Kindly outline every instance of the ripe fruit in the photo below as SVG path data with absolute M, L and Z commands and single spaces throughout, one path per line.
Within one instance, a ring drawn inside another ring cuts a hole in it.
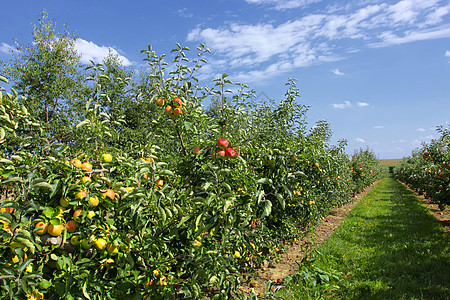
M 107 153 L 106 153 L 102 155 L 101 159 L 102 161 L 107 163 L 111 162 L 113 158 L 111 154 Z
M 182 113 L 182 109 L 180 108 L 176 108 L 173 110 L 173 114 L 176 116 L 180 116 Z
M 81 168 L 87 171 L 87 172 L 91 172 L 92 170 L 92 164 L 88 163 L 89 162 L 84 162 L 81 166 Z
M 156 181 L 156 185 L 159 186 L 163 186 L 164 184 L 163 180 L 160 178 Z
M 83 183 L 91 182 L 93 180 L 88 176 L 83 176 L 81 180 L 82 180 Z
M 74 221 L 78 222 L 78 223 L 82 221 L 83 215 L 83 210 L 79 209 L 75 211 L 74 210 L 73 217 Z
M 74 232 L 76 229 L 77 225 L 75 221 L 71 220 L 66 223 L 66 228 L 68 232 Z
M 114 191 L 110 189 L 106 189 L 105 192 L 102 193 L 103 197 L 108 197 L 112 200 L 113 200 L 115 196 L 115 192 Z
M 70 164 L 71 162 L 73 166 L 77 168 L 81 168 L 82 164 L 80 160 L 75 158 L 71 160 L 70 159 Z
M 64 228 L 65 228 L 63 224 L 59 224 L 55 225 L 53 224 L 49 224 L 47 228 L 47 231 L 50 235 L 54 236 L 58 236 L 63 232 Z
M 94 211 L 89 211 L 87 215 L 88 218 L 91 219 L 96 215 Z
M 200 149 L 199 147 L 195 147 L 193 151 L 193 154 L 196 155 L 199 153 Z
M 76 193 L 75 198 L 77 199 L 81 199 L 86 197 L 87 196 L 87 192 L 83 191 L 79 191 L 81 192 Z
M 99 204 L 99 200 L 97 196 L 92 196 L 94 197 L 89 197 L 89 201 L 88 199 L 90 205 L 93 206 L 97 206 Z
M 234 254 L 235 259 L 236 258 L 240 258 L 241 257 L 240 252 L 236 250 Z
M 165 102 L 165 99 L 163 98 L 158 98 L 156 101 L 157 105 L 160 106 L 164 106 Z
M 291 157 L 291 162 L 296 162 L 297 160 L 297 158 L 295 157 Z
M 71 245 L 76 246 L 80 244 L 81 242 L 79 238 L 79 235 L 73 235 L 70 239 L 70 241 L 69 241 Z
M 96 239 L 94 245 L 98 250 L 102 250 L 105 249 L 105 248 L 107 244 L 106 240 L 102 238 L 98 238 L 100 239 Z
M 225 151 L 221 149 L 217 151 L 217 154 L 222 157 L 226 156 L 225 155 Z
M 47 231 L 47 224 L 43 222 L 38 222 L 35 227 L 35 228 L 39 230 L 34 231 L 39 235 L 42 235 L 46 233 Z
M 219 139 L 217 146 L 220 148 L 218 149 L 225 150 L 227 148 L 228 148 L 229 143 L 228 142 L 225 138 L 220 138 L 222 139 Z
M 172 113 L 172 107 L 171 106 L 167 106 L 166 105 L 165 112 L 167 115 L 171 115 Z
M 237 152 L 235 150 L 231 148 L 227 148 L 225 152 L 225 155 L 230 158 L 238 157 L 237 156 Z
M 5 212 L 12 213 L 12 211 L 15 209 L 12 207 L 4 207 L 0 209 L 1 212 Z
M 182 106 L 182 101 L 181 99 L 177 97 L 178 98 L 173 99 L 173 106 L 176 108 L 181 108 Z
M 69 199 L 67 198 L 61 198 L 59 202 L 62 207 L 65 208 L 69 206 Z

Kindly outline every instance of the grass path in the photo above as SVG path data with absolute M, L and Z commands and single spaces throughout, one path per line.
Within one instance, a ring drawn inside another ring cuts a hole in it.
M 334 233 L 318 250 L 322 255 L 317 255 L 303 265 L 302 271 L 295 275 L 292 283 L 274 295 L 283 299 L 446 299 L 450 299 L 450 238 L 443 230 L 438 222 L 408 189 L 392 178 L 388 177 L 379 182 L 376 187 L 365 196 Z M 326 280 L 328 276 L 319 276 L 322 270 L 339 277 L 323 284 L 315 285 L 315 281 Z

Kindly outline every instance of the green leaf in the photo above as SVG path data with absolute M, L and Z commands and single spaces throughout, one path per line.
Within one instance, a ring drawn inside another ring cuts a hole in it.
M 23 161 L 23 158 L 21 156 L 15 155 L 11 155 L 11 158 L 16 161 L 21 162 Z
M 20 183 L 24 182 L 22 180 L 22 178 L 18 177 L 9 177 L 9 178 L 2 182 L 2 184 L 12 183 L 16 182 Z
M 283 211 L 285 208 L 285 202 L 284 198 L 281 194 L 277 193 L 275 195 L 277 198 L 279 202 L 282 207 Z
M 22 273 L 29 264 L 33 261 L 35 260 L 33 259 L 27 259 L 18 269 L 19 273 Z
M 53 208 L 49 207 L 47 207 L 43 212 L 44 215 L 48 218 L 52 218 L 53 214 L 55 213 L 55 210 Z
M 195 223 L 195 227 L 197 228 L 203 214 L 202 212 L 199 216 L 197 216 Z
M 7 214 L 5 213 L 6 214 L 1 213 L 3 214 L 0 214 L 0 221 L 1 221 L 5 222 L 10 223 L 12 222 L 12 218 L 10 214 L 9 213 Z
M 255 183 L 260 184 L 272 184 L 272 180 L 267 178 L 262 178 L 256 181 L 258 182 Z
M 25 245 L 30 251 L 33 255 L 35 251 L 35 247 L 33 242 L 26 238 L 22 237 L 15 236 L 13 240 L 18 243 L 21 244 Z
M 228 209 L 231 205 L 232 203 L 232 199 L 228 199 L 225 203 L 223 210 L 223 212 L 225 215 Z
M 3 140 L 5 138 L 6 134 L 5 130 L 3 129 L 5 128 L 0 128 L 0 140 Z
M 51 281 L 45 280 L 47 279 L 42 279 L 39 284 L 39 288 L 44 289 L 48 289 L 51 285 L 52 287 L 52 285 Z
M 223 185 L 230 194 L 232 191 L 231 186 L 228 184 L 224 182 L 223 184 L 222 182 L 222 187 Z
M 258 194 L 258 199 L 257 203 L 259 204 L 262 200 L 265 195 L 264 191 L 260 191 L 259 196 Z
M 9 82 L 7 78 L 3 76 L 0 76 L 0 81 L 2 81 L 8 84 Z
M 47 189 L 51 191 L 53 191 L 53 187 L 49 184 L 46 182 L 40 182 L 35 184 L 34 183 L 33 188 L 38 188 Z
M 190 219 L 190 216 L 184 216 L 184 218 L 183 216 L 179 222 L 178 221 L 177 227 L 180 228 L 182 224 L 183 224 L 188 220 Z
M 270 215 L 272 208 L 272 204 L 270 200 L 264 200 L 263 203 L 264 207 L 263 209 L 263 213 L 261 217 L 262 218 L 263 218 Z
M 85 119 L 87 120 L 82 121 L 78 124 L 76 126 L 77 130 L 78 129 L 90 123 L 90 120 Z
M 4 158 L 0 158 L 0 163 L 8 164 L 12 164 L 14 163 L 10 160 Z
M 159 172 L 159 174 L 160 176 L 165 175 L 170 176 L 174 176 L 175 174 L 175 173 L 169 170 L 166 169 Z

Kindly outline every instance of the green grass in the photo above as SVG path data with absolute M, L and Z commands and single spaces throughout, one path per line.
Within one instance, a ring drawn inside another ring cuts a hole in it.
M 316 270 L 320 269 L 340 277 L 324 284 L 315 285 L 309 280 L 303 280 L 305 273 L 299 273 L 289 285 L 275 294 L 276 298 L 287 299 L 450 299 L 450 272 L 449 237 L 442 229 L 437 221 L 409 190 L 390 177 L 383 180 L 359 203 L 331 237 L 317 250 L 324 255 L 316 255 L 310 262 L 306 262 L 304 268 Z

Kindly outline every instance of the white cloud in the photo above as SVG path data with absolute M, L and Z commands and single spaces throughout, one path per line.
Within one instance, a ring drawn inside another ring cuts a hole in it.
M 377 125 L 372 128 L 377 129 L 381 129 L 385 127 L 382 125 Z
M 177 10 L 177 13 L 181 16 L 187 18 L 191 18 L 195 15 L 191 12 L 190 12 L 188 8 L 184 8 Z
M 323 1 L 321 0 L 247 0 L 245 1 L 251 4 L 257 4 L 261 5 L 261 4 L 273 6 L 275 9 L 280 10 L 296 8 L 305 6 L 314 3 Z
M 393 5 L 389 6 L 387 13 L 388 17 L 395 23 L 404 23 L 411 24 L 417 21 L 421 13 L 427 12 L 431 9 L 435 7 L 439 2 L 439 0 L 403 0 Z
M 344 101 L 344 103 L 332 104 L 330 105 L 333 107 L 337 109 L 345 109 L 354 107 L 352 103 L 349 101 Z M 370 106 L 370 104 L 365 102 L 357 102 L 356 105 L 358 107 L 365 107 Z
M 361 143 L 366 143 L 366 141 L 362 138 L 359 137 L 355 139 L 356 142 Z
M 187 40 L 206 44 L 220 61 L 225 61 L 225 64 L 215 64 L 214 60 L 209 60 L 220 74 L 224 66 L 230 67 L 225 71 L 229 73 L 234 69 L 239 71 L 238 78 L 253 81 L 270 78 L 295 69 L 320 63 L 339 60 L 365 46 L 376 47 L 384 47 L 424 40 L 450 37 L 450 24 L 444 20 L 450 15 L 450 5 L 444 0 L 401 0 L 391 4 L 384 3 L 376 4 L 371 1 L 353 2 L 320 12 L 299 14 L 299 17 L 278 23 L 271 20 L 265 23 L 261 21 L 255 24 L 243 23 L 231 23 L 215 28 L 204 28 L 200 26 L 188 33 Z M 300 7 L 319 1 L 317 0 L 245 0 L 250 4 L 264 5 L 279 9 Z M 331 71 L 339 76 L 341 72 L 338 68 Z M 351 49 L 347 47 L 351 40 Z
M 0 52 L 7 54 L 11 54 L 12 53 L 10 52 L 16 48 L 6 43 L 2 42 L 0 45 Z
M 334 69 L 332 69 L 331 72 L 336 75 L 342 76 L 345 74 L 338 69 L 336 68 Z
M 392 45 L 396 45 L 419 41 L 434 39 L 445 38 L 450 38 L 450 25 L 446 25 L 441 27 L 424 30 L 416 31 L 410 31 L 404 32 L 404 36 L 399 36 L 391 31 L 387 31 L 380 34 L 379 37 L 382 41 L 380 42 L 370 43 L 369 46 L 377 48 L 378 47 L 384 47 Z
M 344 103 L 338 104 L 331 104 L 334 108 L 339 109 L 344 109 L 353 107 L 353 106 L 350 101 L 344 101 Z
M 96 63 L 101 63 L 106 56 L 111 52 L 113 54 L 118 55 L 119 58 L 124 66 L 129 66 L 133 64 L 124 56 L 119 54 L 118 51 L 111 47 L 103 46 L 99 46 L 94 43 L 78 38 L 75 42 L 75 50 L 82 54 L 81 61 L 83 63 L 89 63 L 91 59 Z
M 417 128 L 417 131 L 421 132 L 425 132 L 427 130 L 423 128 Z
M 448 49 L 445 53 L 446 58 L 447 57 L 450 57 L 450 52 Z
M 365 107 L 370 106 L 370 104 L 365 102 L 357 102 L 357 106 L 360 107 Z
M 426 23 L 428 25 L 432 25 L 437 24 L 443 21 L 443 19 L 442 17 L 450 13 L 450 4 L 449 4 L 446 6 L 437 8 L 427 16 Z

